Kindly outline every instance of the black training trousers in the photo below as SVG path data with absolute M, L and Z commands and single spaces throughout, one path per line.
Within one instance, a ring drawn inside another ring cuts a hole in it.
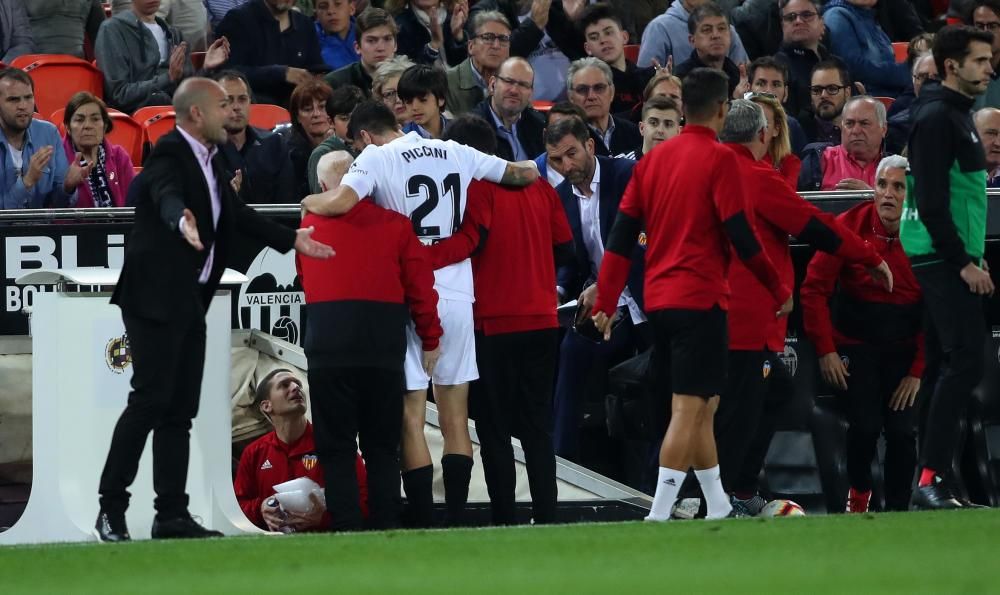
M 310 367 L 308 372 L 316 449 L 324 472 L 327 509 L 331 517 L 331 529 L 339 531 L 392 528 L 398 524 L 400 481 L 398 452 L 401 428 L 405 382 L 403 371 L 369 367 Z M 356 468 L 356 454 L 359 446 L 367 470 L 369 519 L 365 526 L 361 513 Z

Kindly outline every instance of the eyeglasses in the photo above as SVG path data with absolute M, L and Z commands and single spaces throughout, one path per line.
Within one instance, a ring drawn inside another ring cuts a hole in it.
M 744 93 L 743 98 L 745 100 L 749 100 L 760 97 L 772 99 L 778 99 L 773 93 L 751 91 Z
M 978 22 L 974 23 L 975 28 L 983 31 L 994 32 L 1000 29 L 1000 21 L 996 22 Z
M 782 21 L 789 24 L 793 23 L 800 18 L 805 23 L 811 23 L 818 15 L 818 13 L 813 11 L 803 11 L 801 12 L 792 12 L 784 14 L 781 17 Z
M 939 80 L 939 76 L 927 73 L 919 73 L 912 76 L 913 80 L 916 82 L 924 83 L 928 81 L 935 81 Z
M 598 95 L 602 95 L 609 89 L 609 85 L 605 83 L 600 83 L 593 85 L 579 85 L 572 87 L 573 92 L 584 97 L 588 96 L 592 91 Z
M 819 85 L 809 87 L 811 95 L 815 96 L 819 96 L 825 93 L 826 94 L 832 96 L 836 95 L 849 86 L 845 85 L 827 85 L 823 86 Z
M 491 45 L 498 42 L 502 47 L 510 44 L 511 37 L 508 35 L 501 35 L 490 33 L 485 33 L 475 36 L 475 39 L 481 40 L 484 44 Z
M 511 78 L 497 75 L 496 78 L 501 81 L 509 85 L 516 86 L 529 91 L 533 89 L 533 83 L 529 82 L 521 81 Z
M 389 103 L 393 103 L 398 102 L 399 98 L 396 90 L 388 90 L 390 91 L 385 91 L 380 94 L 383 102 Z

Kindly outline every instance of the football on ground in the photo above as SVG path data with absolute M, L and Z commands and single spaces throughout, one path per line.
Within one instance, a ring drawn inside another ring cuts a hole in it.
M 800 505 L 790 500 L 779 499 L 768 502 L 761 510 L 758 516 L 769 517 L 778 517 L 801 516 L 805 516 L 805 511 Z

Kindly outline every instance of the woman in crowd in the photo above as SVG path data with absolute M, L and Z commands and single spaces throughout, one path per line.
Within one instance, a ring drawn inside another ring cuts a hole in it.
M 81 164 L 90 164 L 89 174 L 80 180 L 79 184 L 74 190 L 78 195 L 76 208 L 101 207 L 125 207 L 127 192 L 134 175 L 133 163 L 127 151 L 120 146 L 110 143 L 105 136 L 113 130 L 113 122 L 104 101 L 88 92 L 79 92 L 72 96 L 66 107 L 63 120 L 66 131 L 63 146 L 69 160 L 75 160 Z
M 760 105 L 764 112 L 768 123 L 768 134 L 771 136 L 767 154 L 764 159 L 780 172 L 794 189 L 797 185 L 801 165 L 801 161 L 791 150 L 789 129 L 786 114 L 780 102 L 773 95 L 755 93 L 748 96 L 751 101 Z
M 399 81 L 403 73 L 415 63 L 405 56 L 398 55 L 379 64 L 373 77 L 372 97 L 381 101 L 393 111 L 400 126 L 404 126 L 410 121 L 408 108 L 400 98 L 397 91 Z
M 399 30 L 397 38 L 398 47 L 397 54 L 407 56 L 416 63 L 429 64 L 439 63 L 443 67 L 456 66 L 467 58 L 467 39 L 464 28 L 469 12 L 469 4 L 467 0 L 453 0 L 449 1 L 437 0 L 386 0 L 385 9 L 394 15 Z
M 327 110 L 327 102 L 332 94 L 332 89 L 324 82 L 313 80 L 299 85 L 293 90 L 289 104 L 292 126 L 292 130 L 287 142 L 299 198 L 306 197 L 309 193 L 307 170 L 309 158 L 313 150 L 332 134 L 333 124 Z

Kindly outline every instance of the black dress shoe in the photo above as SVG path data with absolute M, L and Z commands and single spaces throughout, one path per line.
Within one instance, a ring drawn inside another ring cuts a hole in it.
M 124 514 L 117 514 L 100 511 L 96 521 L 95 527 L 98 532 L 100 540 L 106 542 L 122 542 L 131 540 L 125 520 Z
M 930 485 L 916 488 L 913 492 L 910 503 L 911 510 L 935 510 L 958 509 L 963 507 L 961 503 L 955 499 L 947 488 L 939 484 L 940 485 Z
M 220 537 L 224 536 L 221 532 L 204 528 L 188 515 L 167 519 L 161 519 L 158 514 L 154 519 L 151 531 L 152 538 L 157 539 L 186 538 L 197 538 Z

